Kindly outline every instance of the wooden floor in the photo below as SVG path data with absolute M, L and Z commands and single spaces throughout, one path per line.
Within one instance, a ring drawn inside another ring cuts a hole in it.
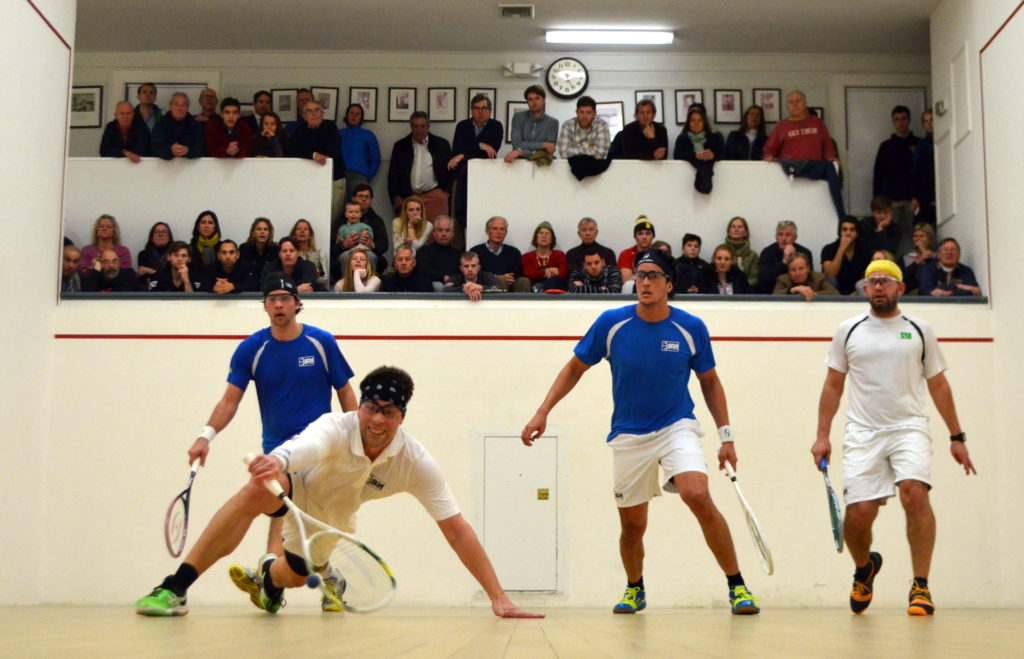
M 596 609 L 551 609 L 544 620 L 499 620 L 485 608 L 436 610 L 391 608 L 370 615 L 324 614 L 311 607 L 290 607 L 271 617 L 250 607 L 197 607 L 183 618 L 147 618 L 135 615 L 130 607 L 34 606 L 0 608 L 0 656 L 172 657 L 303 656 L 520 658 L 565 657 L 866 657 L 983 657 L 1024 656 L 1019 610 L 945 609 L 932 618 L 911 618 L 902 610 L 879 608 L 859 617 L 840 609 L 771 609 L 758 616 L 736 617 L 721 609 L 662 609 L 627 617 Z

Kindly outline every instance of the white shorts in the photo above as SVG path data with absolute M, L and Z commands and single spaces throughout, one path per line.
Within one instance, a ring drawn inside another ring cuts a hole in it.
M 290 498 L 302 510 L 314 518 L 337 528 L 345 529 L 354 528 L 354 514 L 336 514 L 332 516 L 329 512 L 312 503 L 306 496 L 305 482 L 306 472 L 291 473 L 292 492 Z M 283 544 L 286 551 L 302 556 L 301 540 L 294 514 L 289 510 L 284 519 L 282 528 Z M 337 536 L 326 536 L 313 542 L 310 549 L 312 559 L 315 565 L 322 565 L 326 563 L 337 541 Z M 306 518 L 305 523 L 305 531 L 308 538 L 325 527 Z
M 883 499 L 894 496 L 896 484 L 904 480 L 914 480 L 922 482 L 930 487 L 930 470 L 932 459 L 932 444 L 930 436 L 922 429 L 909 427 L 874 430 L 852 425 L 847 425 L 843 450 L 844 498 L 846 505 L 864 501 Z
M 607 444 L 613 449 L 614 493 L 616 505 L 621 508 L 634 506 L 650 501 L 653 497 L 661 496 L 661 489 L 674 493 L 678 491 L 669 479 L 677 474 L 685 472 L 698 472 L 707 474 L 707 464 L 700 440 L 704 434 L 697 420 L 685 418 L 673 424 L 654 432 L 642 435 L 620 434 Z M 665 484 L 661 485 L 658 472 L 659 464 L 664 474 Z

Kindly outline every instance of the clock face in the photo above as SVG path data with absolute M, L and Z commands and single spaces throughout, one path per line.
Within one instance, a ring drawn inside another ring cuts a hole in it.
M 557 60 L 551 64 L 547 71 L 546 79 L 549 90 L 556 96 L 563 99 L 571 99 L 581 95 L 587 87 L 589 82 L 589 74 L 585 66 L 578 60 L 566 57 Z

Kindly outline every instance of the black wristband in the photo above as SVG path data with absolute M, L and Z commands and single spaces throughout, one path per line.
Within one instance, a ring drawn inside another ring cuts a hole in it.
M 966 436 L 964 432 L 960 432 L 960 433 L 950 436 L 950 441 L 957 442 L 966 442 Z

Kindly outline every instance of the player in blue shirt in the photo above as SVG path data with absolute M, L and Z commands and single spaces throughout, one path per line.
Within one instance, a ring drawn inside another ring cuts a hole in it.
M 627 591 L 613 609 L 615 613 L 634 613 L 646 607 L 643 573 L 644 541 L 649 501 L 663 490 L 678 493 L 699 521 L 707 543 L 727 578 L 733 614 L 757 614 L 761 601 L 747 590 L 742 577 L 728 525 L 711 499 L 708 487 L 707 466 L 699 438 L 704 434 L 693 414 L 694 404 L 687 387 L 691 370 L 695 373 L 708 408 L 719 430 L 721 445 L 718 457 L 720 470 L 727 461 L 735 468 L 736 458 L 724 389 L 717 375 L 708 331 L 702 320 L 668 304 L 672 289 L 672 270 L 668 257 L 658 249 L 639 252 L 634 263 L 638 304 L 603 312 L 574 350 L 574 355 L 560 372 L 540 407 L 522 432 L 521 439 L 528 447 L 543 434 L 551 409 L 574 388 L 584 373 L 603 358 L 609 361 L 612 371 L 614 410 L 608 442 L 614 451 L 614 492 L 621 525 L 620 552 L 627 577 Z M 665 477 L 659 482 L 659 464 Z

